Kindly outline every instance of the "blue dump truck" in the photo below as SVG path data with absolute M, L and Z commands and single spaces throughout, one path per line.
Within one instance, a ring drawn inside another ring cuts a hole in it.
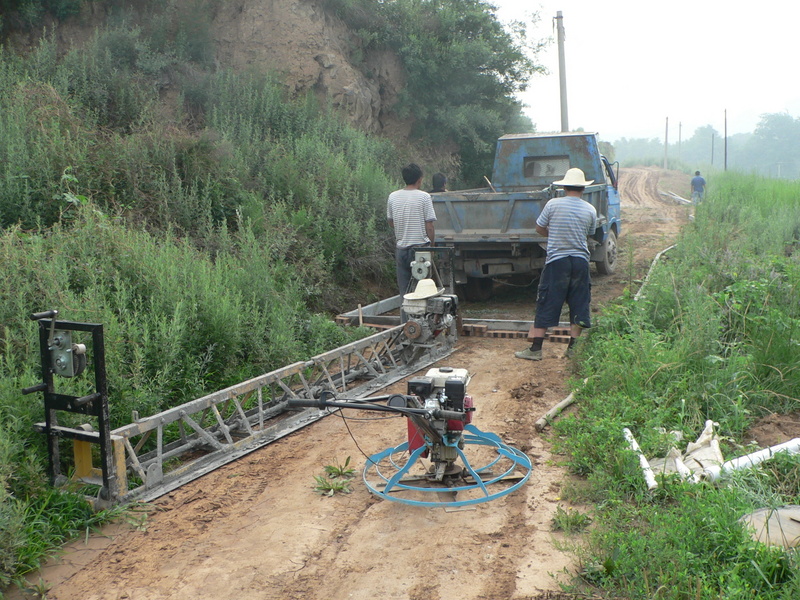
M 546 134 L 507 134 L 498 139 L 492 177 L 487 188 L 432 193 L 433 204 L 437 217 L 435 246 L 449 249 L 450 259 L 441 269 L 446 283 L 459 287 L 469 299 L 477 300 L 489 298 L 495 279 L 512 279 L 532 282 L 543 268 L 546 254 L 546 239 L 535 232 L 535 222 L 548 199 L 564 194 L 553 182 L 562 179 L 569 168 L 577 167 L 583 170 L 587 180 L 594 180 L 593 184 L 585 189 L 583 198 L 597 209 L 598 227 L 589 240 L 591 258 L 600 274 L 614 273 L 617 260 L 617 239 L 620 234 L 620 200 L 618 190 L 618 165 L 613 165 L 600 153 L 596 134 L 583 132 Z

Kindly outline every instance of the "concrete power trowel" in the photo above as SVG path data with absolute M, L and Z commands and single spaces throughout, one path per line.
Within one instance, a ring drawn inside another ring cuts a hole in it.
M 316 407 L 321 410 L 352 409 L 397 413 L 407 418 L 407 441 L 368 457 L 362 479 L 370 492 L 387 500 L 419 506 L 464 506 L 487 502 L 511 493 L 524 484 L 532 472 L 531 459 L 521 451 L 503 443 L 497 435 L 480 430 L 471 423 L 476 408 L 467 388 L 470 377 L 466 369 L 442 367 L 430 369 L 423 377 L 414 377 L 408 381 L 407 395 L 398 394 L 359 400 L 336 400 L 332 393 L 327 392 L 316 400 L 289 400 L 289 406 Z

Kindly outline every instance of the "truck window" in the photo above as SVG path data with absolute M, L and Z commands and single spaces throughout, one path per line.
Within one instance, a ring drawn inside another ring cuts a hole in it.
M 533 157 L 524 157 L 523 170 L 523 177 L 528 178 L 551 177 L 554 179 L 563 177 L 570 166 L 568 156 L 555 156 Z

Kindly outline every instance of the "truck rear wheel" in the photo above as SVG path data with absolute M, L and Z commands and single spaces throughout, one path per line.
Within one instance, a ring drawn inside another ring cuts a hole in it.
M 472 301 L 484 301 L 490 298 L 492 294 L 493 282 L 492 278 L 483 278 L 467 277 L 467 282 L 464 289 L 466 299 Z
M 615 232 L 613 230 L 609 230 L 606 240 L 603 246 L 602 259 L 596 262 L 598 274 L 609 275 L 615 272 L 617 264 L 617 240 Z

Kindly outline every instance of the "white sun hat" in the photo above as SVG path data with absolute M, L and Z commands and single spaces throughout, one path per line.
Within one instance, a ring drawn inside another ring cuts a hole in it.
M 404 299 L 412 300 L 419 299 L 425 299 L 436 296 L 441 293 L 444 289 L 438 289 L 434 280 L 432 279 L 421 279 L 418 283 L 414 291 L 404 295 Z
M 586 187 L 592 184 L 594 180 L 586 181 L 584 172 L 578 168 L 569 168 L 566 173 L 563 180 L 552 182 L 556 185 L 559 185 L 573 187 Z

